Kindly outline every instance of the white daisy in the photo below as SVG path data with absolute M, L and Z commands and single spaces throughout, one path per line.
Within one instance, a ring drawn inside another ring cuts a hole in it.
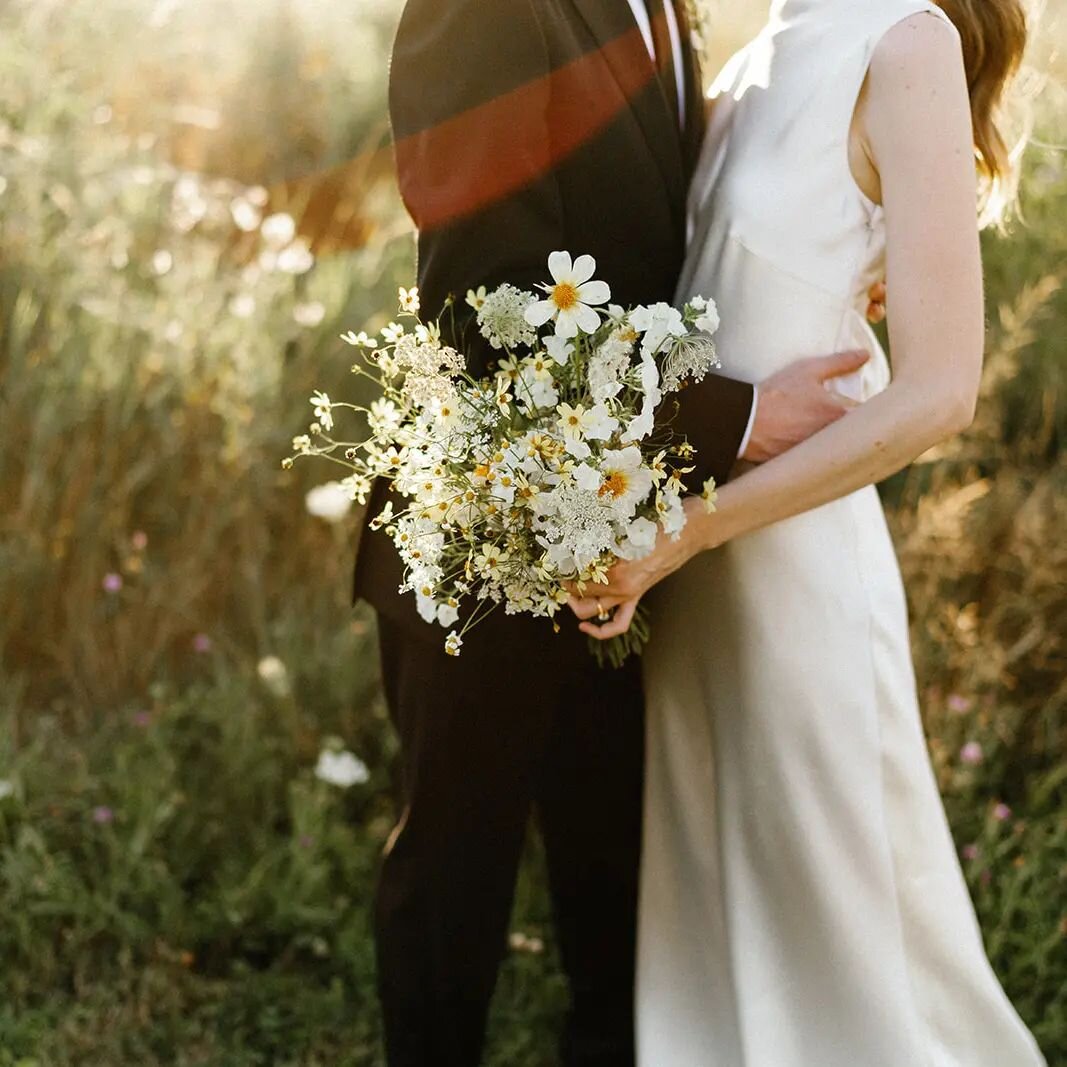
M 600 496 L 620 518 L 630 519 L 639 505 L 653 488 L 653 478 L 644 463 L 640 448 L 634 444 L 619 450 L 605 449 L 600 468 L 602 483 L 598 491 Z
M 637 517 L 627 526 L 625 539 L 616 546 L 616 551 L 620 558 L 631 560 L 639 559 L 649 554 L 655 546 L 658 533 L 658 527 L 656 523 L 644 517 Z

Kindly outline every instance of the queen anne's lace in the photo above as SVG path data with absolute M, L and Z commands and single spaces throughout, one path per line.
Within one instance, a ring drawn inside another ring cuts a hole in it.
M 525 321 L 525 311 L 534 296 L 507 283 L 483 297 L 477 313 L 477 322 L 481 333 L 495 350 L 506 349 L 512 351 L 520 347 L 532 347 L 537 341 L 537 331 Z

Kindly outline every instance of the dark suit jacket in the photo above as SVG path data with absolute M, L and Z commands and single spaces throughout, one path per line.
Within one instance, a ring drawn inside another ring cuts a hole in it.
M 546 280 L 548 254 L 558 249 L 596 257 L 598 277 L 610 283 L 614 303 L 625 305 L 672 300 L 684 255 L 686 194 L 705 128 L 699 72 L 689 41 L 685 39 L 688 121 L 681 131 L 664 73 L 655 69 L 626 0 L 408 0 L 395 42 L 390 77 L 390 105 L 401 194 L 418 230 L 418 276 L 424 318 L 434 318 L 451 294 L 456 297 L 453 342 L 467 353 L 473 373 L 485 373 L 494 354 L 478 337 L 463 299 L 468 289 L 508 282 L 530 289 Z M 710 474 L 723 482 L 735 460 L 751 412 L 752 386 L 718 376 L 685 391 L 677 423 L 697 449 L 696 485 Z M 403 575 L 399 558 L 385 534 L 365 532 L 357 555 L 355 592 L 392 617 L 425 628 L 414 610 L 414 597 L 396 592 Z M 367 517 L 378 513 L 387 496 L 380 486 L 372 498 Z M 542 632 L 551 634 L 544 620 L 532 620 Z M 451 313 L 441 323 L 451 331 Z

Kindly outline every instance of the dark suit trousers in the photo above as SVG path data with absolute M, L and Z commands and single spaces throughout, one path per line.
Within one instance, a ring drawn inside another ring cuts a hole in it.
M 402 743 L 400 819 L 384 856 L 376 912 L 379 983 L 390 1067 L 475 1067 L 481 1056 L 489 1004 L 506 945 L 517 872 L 529 816 L 536 810 L 546 850 L 557 937 L 573 997 L 561 1052 L 565 1067 L 633 1067 L 633 989 L 643 767 L 643 702 L 636 663 L 619 671 L 599 669 L 586 651 L 582 635 L 555 636 L 545 620 L 507 619 L 500 612 L 471 633 L 459 659 L 443 654 L 443 629 L 419 631 L 381 618 L 380 645 L 387 702 Z

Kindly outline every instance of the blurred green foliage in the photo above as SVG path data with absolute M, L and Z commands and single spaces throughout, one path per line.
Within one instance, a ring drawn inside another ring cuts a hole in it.
M 336 335 L 387 315 L 397 283 L 409 280 L 411 249 L 390 184 L 373 171 L 345 196 L 361 215 L 362 246 L 316 261 L 276 211 L 275 186 L 372 151 L 381 140 L 386 59 L 397 0 L 337 5 L 226 0 L 10 0 L 0 6 L 0 884 L 0 1065 L 378 1065 L 370 919 L 375 865 L 392 818 L 387 772 L 395 750 L 377 689 L 370 622 L 348 608 L 351 527 L 326 525 L 302 510 L 308 469 L 284 472 L 278 462 L 308 420 L 311 389 L 345 390 L 347 355 Z M 1060 88 L 1046 86 L 1023 194 L 1027 222 L 986 240 L 991 347 L 983 405 L 973 430 L 885 487 L 913 602 L 915 651 L 934 760 L 996 968 L 1054 1064 L 1067 1064 L 1067 688 L 1065 684 L 1067 483 L 1062 339 L 1067 328 L 1067 127 Z M 565 992 L 552 945 L 540 860 L 534 846 L 519 890 L 516 944 L 497 997 L 489 1062 L 498 1067 L 548 1067 Z M 370 780 L 344 791 L 314 776 L 317 754 L 335 737 L 370 765 Z M 1067 36 L 1053 25 L 1045 53 Z M 748 9 L 726 27 L 740 36 Z

